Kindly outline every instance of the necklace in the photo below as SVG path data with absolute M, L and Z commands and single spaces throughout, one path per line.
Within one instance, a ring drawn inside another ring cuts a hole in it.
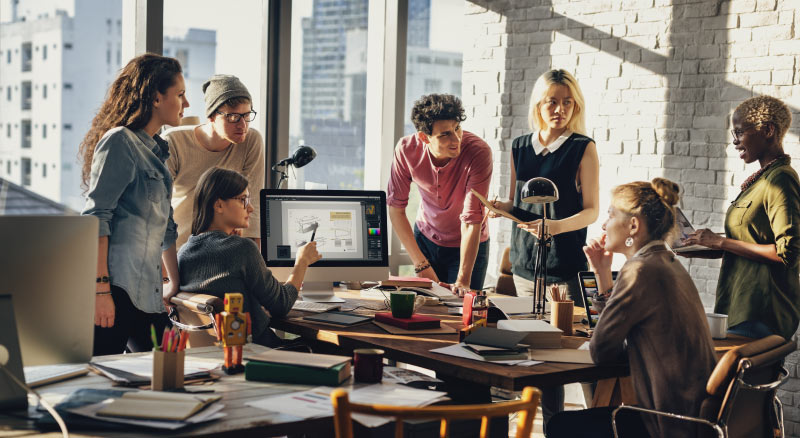
M 748 188 L 770 167 L 777 162 L 785 159 L 787 163 L 790 161 L 790 157 L 786 153 L 777 157 L 758 170 L 746 179 L 741 185 L 741 191 L 743 192 Z

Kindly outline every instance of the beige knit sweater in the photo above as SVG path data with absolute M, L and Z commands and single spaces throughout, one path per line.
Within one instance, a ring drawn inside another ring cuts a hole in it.
M 237 171 L 244 175 L 249 181 L 248 189 L 254 211 L 250 219 L 250 226 L 243 233 L 243 237 L 260 238 L 260 215 L 259 194 L 264 185 L 264 144 L 261 134 L 254 129 L 250 128 L 244 142 L 232 145 L 220 152 L 211 152 L 201 146 L 195 134 L 195 130 L 199 125 L 177 127 L 169 130 L 162 137 L 168 141 L 170 156 L 166 163 L 174 181 L 172 201 L 174 212 L 173 216 L 178 228 L 177 248 L 181 247 L 187 240 L 191 232 L 191 225 L 193 218 L 193 205 L 195 189 L 200 176 L 211 167 L 218 167 Z

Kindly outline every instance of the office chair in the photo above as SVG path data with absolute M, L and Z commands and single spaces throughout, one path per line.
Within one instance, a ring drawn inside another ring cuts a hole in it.
M 214 325 L 214 314 L 222 311 L 224 306 L 221 298 L 212 295 L 186 292 L 180 292 L 170 299 L 175 306 L 169 315 L 172 324 L 180 329 L 190 332 L 187 347 L 198 347 L 216 345 L 217 340 Z
M 510 247 L 506 247 L 503 253 L 502 259 L 499 268 L 497 283 L 495 290 L 498 294 L 508 295 L 513 296 L 517 295 L 513 279 L 513 274 L 511 270 L 512 266 L 510 260 Z
M 784 437 L 782 404 L 776 395 L 776 389 L 788 378 L 788 372 L 783 366 L 783 359 L 789 354 L 795 351 L 796 345 L 780 336 L 772 335 L 735 348 L 729 351 L 720 359 L 708 380 L 706 390 L 708 395 L 701 405 L 699 417 L 694 417 L 631 406 L 621 406 L 612 412 L 612 427 L 617 438 L 616 414 L 623 410 L 631 410 L 698 424 L 698 436 L 716 436 L 721 438 L 756 437 Z
M 334 409 L 334 425 L 336 438 L 353 438 L 353 432 L 351 414 L 356 413 L 395 417 L 395 438 L 403 438 L 403 419 L 441 419 L 440 437 L 445 438 L 449 436 L 449 421 L 455 419 L 468 419 L 481 418 L 480 438 L 486 438 L 489 434 L 489 418 L 507 415 L 514 412 L 519 412 L 516 435 L 517 438 L 530 437 L 532 426 L 540 398 L 540 391 L 532 387 L 525 387 L 520 400 L 499 403 L 447 406 L 405 407 L 351 403 L 345 390 L 336 388 L 331 394 L 331 398 Z

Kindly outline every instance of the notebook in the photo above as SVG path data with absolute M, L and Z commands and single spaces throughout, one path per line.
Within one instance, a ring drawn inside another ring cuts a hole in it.
M 311 321 L 340 326 L 350 326 L 361 323 L 371 321 L 372 317 L 342 312 L 331 311 L 331 312 L 305 316 L 302 319 Z
M 708 250 L 709 248 L 699 245 L 685 245 L 683 242 L 689 235 L 695 232 L 695 229 L 680 208 L 675 207 L 677 231 L 675 238 L 670 244 L 670 246 L 675 253 L 702 250 Z

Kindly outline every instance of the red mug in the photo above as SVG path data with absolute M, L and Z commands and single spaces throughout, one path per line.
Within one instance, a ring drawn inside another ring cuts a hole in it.
M 354 377 L 357 382 L 370 383 L 378 383 L 382 381 L 383 367 L 383 357 L 384 351 L 379 349 L 354 349 Z

